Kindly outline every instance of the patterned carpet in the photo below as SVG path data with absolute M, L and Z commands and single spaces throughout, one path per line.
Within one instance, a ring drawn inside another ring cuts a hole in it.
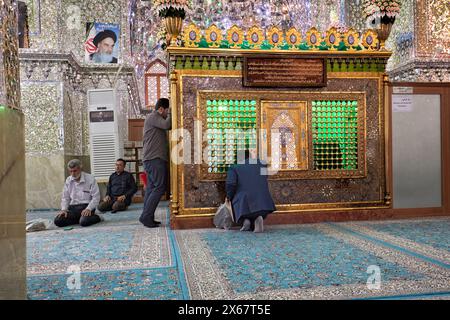
M 394 299 L 450 299 L 449 245 L 450 241 L 450 228 L 444 226 L 450 223 L 448 219 L 390 221 L 370 223 L 351 223 L 278 226 L 268 226 L 266 233 L 258 234 L 217 230 L 188 230 L 176 231 L 183 259 L 192 299 L 375 299 L 387 298 Z M 380 288 L 369 289 L 367 283 L 369 278 L 373 273 L 369 266 L 380 268 Z M 386 232 L 378 232 L 376 236 L 369 234 L 377 228 L 385 228 Z M 395 239 L 388 233 L 392 230 L 400 230 Z M 430 233 L 434 234 L 428 238 L 423 236 Z M 438 248 L 430 252 L 429 247 Z
M 157 213 L 157 219 L 163 221 L 163 227 L 151 229 L 142 227 L 137 221 L 142 208 L 134 204 L 128 211 L 116 214 L 103 214 L 104 221 L 88 228 L 77 227 L 72 230 L 55 229 L 28 234 L 28 294 L 30 299 L 274 299 L 450 299 L 450 218 L 373 222 L 333 223 L 281 226 L 268 226 L 263 234 L 213 229 L 169 230 L 167 204 L 162 204 Z M 367 284 L 374 268 L 380 271 L 380 289 L 369 288 Z M 69 266 L 78 266 L 81 271 L 79 288 L 73 288 L 68 281 L 74 278 Z M 30 212 L 28 219 L 53 217 L 57 212 Z
M 27 257 L 28 295 L 29 299 L 152 299 L 163 300 L 188 298 L 183 286 L 184 277 L 180 277 L 176 254 L 172 245 L 173 232 L 167 227 L 168 223 L 167 204 L 163 203 L 156 213 L 156 219 L 163 222 L 163 227 L 150 229 L 143 226 L 137 221 L 143 207 L 133 204 L 127 211 L 114 214 L 108 213 L 102 214 L 104 222 L 85 228 L 76 225 L 71 231 L 54 227 L 49 230 L 27 234 Z M 28 213 L 28 220 L 37 218 L 52 219 L 56 215 L 56 211 L 34 212 Z M 74 279 L 77 268 L 80 272 L 78 286 L 68 284 L 69 279 Z

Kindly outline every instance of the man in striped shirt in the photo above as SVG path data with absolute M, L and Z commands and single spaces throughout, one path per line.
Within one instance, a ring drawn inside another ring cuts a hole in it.
M 66 180 L 63 190 L 61 205 L 61 210 L 56 217 L 54 221 L 55 225 L 59 227 L 65 227 L 70 225 L 79 224 L 82 226 L 89 226 L 97 223 L 101 221 L 101 218 L 95 214 L 95 209 L 99 203 L 100 199 L 100 194 L 98 185 L 94 177 L 90 174 L 83 172 L 82 169 L 81 161 L 77 159 L 73 159 L 68 162 L 68 168 L 70 175 Z

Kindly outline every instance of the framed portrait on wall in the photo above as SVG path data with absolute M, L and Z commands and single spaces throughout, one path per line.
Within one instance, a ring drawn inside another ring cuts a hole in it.
M 118 63 L 119 53 L 119 44 L 120 26 L 116 24 L 101 23 L 93 22 L 86 23 L 85 55 L 85 62 L 90 63 Z

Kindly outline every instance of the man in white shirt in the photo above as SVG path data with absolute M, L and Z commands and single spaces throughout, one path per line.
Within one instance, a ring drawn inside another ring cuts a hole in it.
M 101 218 L 95 214 L 95 209 L 99 203 L 100 199 L 100 194 L 98 185 L 93 175 L 91 175 L 82 171 L 81 161 L 77 159 L 73 159 L 68 162 L 68 169 L 71 175 L 66 179 L 63 191 L 61 205 L 61 210 L 56 217 L 54 221 L 55 225 L 59 227 L 65 227 L 70 225 L 79 224 L 84 227 L 100 222 Z

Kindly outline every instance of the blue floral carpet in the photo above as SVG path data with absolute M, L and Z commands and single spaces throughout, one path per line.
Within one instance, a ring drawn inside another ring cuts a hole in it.
M 433 247 L 433 248 L 445 251 L 450 252 L 450 220 L 438 219 L 437 220 L 401 222 L 393 223 L 367 223 L 363 225 L 376 231 L 412 241 L 416 242 L 416 243 Z
M 75 227 L 71 230 L 53 228 L 49 230 L 27 234 L 28 276 L 28 295 L 30 299 L 292 299 L 450 299 L 450 218 L 368 222 L 329 223 L 301 225 L 267 226 L 264 233 L 240 232 L 236 229 L 228 231 L 216 229 L 169 230 L 167 204 L 162 204 L 157 213 L 157 219 L 163 222 L 163 227 L 150 229 L 142 227 L 137 220 L 142 208 L 135 205 L 125 212 L 114 214 L 106 213 L 101 223 L 87 228 Z M 56 212 L 29 212 L 28 219 L 53 218 Z
M 365 284 L 368 278 L 367 267 L 373 265 L 379 266 L 385 281 L 420 279 L 426 276 L 418 272 L 413 272 L 402 266 L 388 261 L 371 253 L 321 232 L 314 227 L 306 227 L 301 230 L 295 229 L 286 229 L 268 233 L 263 237 L 255 237 L 252 233 L 244 238 L 237 233 L 218 234 L 214 233 L 205 233 L 202 237 L 214 253 L 215 258 L 220 262 L 234 291 L 238 293 L 245 292 L 255 292 L 259 290 L 285 289 L 292 288 L 312 288 L 318 286 L 356 284 Z
M 330 223 L 306 225 L 276 226 L 268 226 L 264 234 L 209 229 L 184 231 L 176 231 L 190 288 L 191 297 L 197 299 L 378 299 L 448 299 L 450 295 L 450 265 L 448 245 L 450 228 L 446 227 L 450 219 L 431 220 L 389 221 L 370 223 Z M 424 245 L 440 250 L 425 254 L 418 249 Z M 374 235 L 370 234 L 371 228 L 384 231 Z M 405 239 L 416 247 L 404 246 Z M 397 238 L 390 237 L 390 233 L 395 233 Z
M 150 229 L 144 227 L 137 221 L 142 210 L 141 206 L 132 205 L 127 211 L 114 214 L 108 213 L 100 215 L 105 219 L 101 223 L 85 228 L 76 225 L 70 230 L 55 227 L 45 231 L 31 233 L 27 233 L 27 253 L 28 295 L 29 299 L 151 299 L 164 300 L 189 298 L 183 284 L 184 279 L 179 272 L 177 252 L 173 245 L 173 233 L 168 227 L 168 217 L 165 203 L 156 213 L 156 218 L 163 222 L 163 227 Z M 28 220 L 38 218 L 53 219 L 57 212 L 42 211 L 28 213 Z
M 75 285 L 67 286 L 71 279 L 69 274 L 57 275 L 48 275 L 32 276 L 28 278 L 28 291 L 30 299 L 50 299 L 54 300 L 65 299 L 74 299 L 78 300 L 87 299 L 94 299 L 98 300 L 107 299 L 118 299 L 122 300 L 135 299 L 149 299 L 162 300 L 183 299 L 183 295 L 179 285 L 177 269 L 173 267 L 172 268 L 150 269 L 133 269 L 117 271 L 87 272 L 83 272 L 80 277 L 80 281 L 79 290 Z

